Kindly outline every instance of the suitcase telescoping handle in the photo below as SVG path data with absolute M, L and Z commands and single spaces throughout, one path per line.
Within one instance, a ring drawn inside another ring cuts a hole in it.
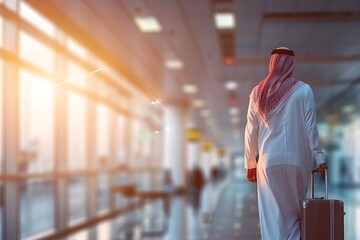
M 314 170 L 312 171 L 311 180 L 311 198 L 314 199 L 314 173 L 319 171 L 315 170 Z M 328 188 L 327 169 L 325 169 L 325 199 L 328 199 Z

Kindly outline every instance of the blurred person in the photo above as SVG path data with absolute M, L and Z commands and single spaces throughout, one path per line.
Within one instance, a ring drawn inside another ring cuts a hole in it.
M 218 166 L 213 166 L 211 169 L 211 180 L 215 182 L 219 180 L 219 170 Z
M 245 133 L 245 165 L 248 181 L 257 182 L 258 202 L 260 225 L 262 239 L 267 240 L 300 239 L 300 206 L 299 201 L 306 197 L 313 163 L 313 156 L 316 161 L 318 171 L 323 173 L 327 167 L 324 154 L 319 145 L 319 138 L 316 123 L 316 110 L 313 92 L 309 85 L 292 77 L 295 66 L 294 52 L 287 48 L 282 47 L 272 50 L 269 66 L 269 74 L 251 91 Z M 258 163 L 256 159 L 257 151 L 259 155 Z
M 203 173 L 201 169 L 198 164 L 196 164 L 190 173 L 190 177 L 189 181 L 190 187 L 189 185 L 190 193 L 190 200 L 195 211 L 196 212 L 197 212 L 200 206 L 200 198 L 202 189 L 205 183 L 205 181 Z

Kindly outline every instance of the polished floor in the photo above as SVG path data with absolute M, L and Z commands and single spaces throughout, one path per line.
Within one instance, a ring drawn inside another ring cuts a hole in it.
M 171 199 L 169 209 L 165 208 L 162 201 L 152 201 L 139 210 L 130 213 L 101 223 L 94 228 L 85 230 L 68 237 L 68 240 L 97 239 L 106 240 L 124 239 L 165 240 L 192 240 L 243 239 L 248 240 L 257 239 L 261 239 L 259 226 L 256 193 L 256 185 L 246 182 L 242 168 L 226 180 L 220 183 L 208 183 L 203 190 L 198 205 L 195 200 L 184 196 L 176 196 Z M 345 203 L 345 240 L 355 240 L 360 239 L 360 188 L 356 187 L 339 187 L 331 186 L 329 192 L 329 198 L 338 199 L 342 199 Z M 319 196 L 324 193 L 320 178 L 316 187 Z

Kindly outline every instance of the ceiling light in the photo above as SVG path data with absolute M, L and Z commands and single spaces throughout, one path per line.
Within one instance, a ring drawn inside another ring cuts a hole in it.
M 135 20 L 135 22 L 139 29 L 143 32 L 160 32 L 162 28 L 160 24 L 156 18 L 154 17 L 136 17 Z
M 232 13 L 229 12 L 225 13 L 215 13 L 214 17 L 215 21 L 216 28 L 221 29 L 231 29 L 235 27 L 235 15 Z
M 234 90 L 236 90 L 238 87 L 238 85 L 236 81 L 230 80 L 226 82 L 225 85 L 225 89 L 229 91 Z
M 201 112 L 201 116 L 203 117 L 207 117 L 210 116 L 211 112 L 209 110 L 205 109 L 204 108 Z
M 203 100 L 199 99 L 195 99 L 192 103 L 192 105 L 196 108 L 200 108 L 204 107 L 205 103 Z
M 184 65 L 182 61 L 175 59 L 170 59 L 172 60 L 167 60 L 165 64 L 165 66 L 169 69 L 182 69 Z
M 234 107 L 230 108 L 229 111 L 230 115 L 238 115 L 239 113 L 239 112 L 238 108 Z
M 226 57 L 225 60 L 224 59 L 226 65 L 230 65 L 234 64 L 234 58 L 232 57 Z
M 195 85 L 189 84 L 184 84 L 182 88 L 183 92 L 190 94 L 193 94 L 197 92 L 197 87 Z

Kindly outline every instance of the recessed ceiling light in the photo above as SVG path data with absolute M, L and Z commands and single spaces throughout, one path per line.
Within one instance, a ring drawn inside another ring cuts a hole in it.
M 136 17 L 135 20 L 135 22 L 139 29 L 143 32 L 160 32 L 162 28 L 160 24 L 156 18 L 154 17 Z
M 230 115 L 238 115 L 239 113 L 239 112 L 238 108 L 234 107 L 230 108 L 229 111 Z
M 196 108 L 200 108 L 204 107 L 205 103 L 203 100 L 199 99 L 195 99 L 192 103 L 192 105 Z
M 193 94 L 197 92 L 197 87 L 194 85 L 190 84 L 186 84 L 182 86 L 183 93 L 184 92 L 189 94 Z
M 215 21 L 216 28 L 221 29 L 231 29 L 235 27 L 235 15 L 232 13 L 228 12 L 224 13 L 226 12 L 222 13 L 215 13 L 214 17 Z
M 225 85 L 225 89 L 230 91 L 232 90 L 236 90 L 238 87 L 238 85 L 236 81 L 230 80 L 226 82 Z
M 182 69 L 184 65 L 182 61 L 175 59 L 170 59 L 172 60 L 167 60 L 165 64 L 165 66 L 169 69 Z

